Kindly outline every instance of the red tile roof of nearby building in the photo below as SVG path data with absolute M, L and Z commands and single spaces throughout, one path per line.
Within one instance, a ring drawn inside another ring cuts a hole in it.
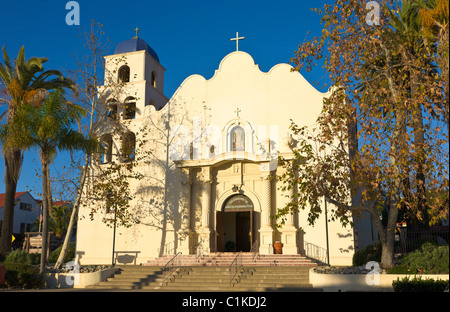
M 69 201 L 54 201 L 52 202 L 53 206 L 61 207 L 65 205 L 69 205 L 72 203 Z
M 72 203 L 69 201 L 54 201 L 52 202 L 53 206 L 61 207 L 65 205 L 69 205 Z M 0 207 L 1 209 L 4 205 L 5 197 L 5 193 L 1 193 L 0 196 Z M 28 192 L 26 191 L 24 192 L 17 192 L 15 196 L 15 200 L 16 199 Z M 36 200 L 36 202 L 40 205 L 42 204 L 42 200 Z
M 4 206 L 5 198 L 5 193 L 1 193 L 0 196 L 0 208 Z M 16 199 L 28 192 L 16 192 L 15 196 L 15 200 Z

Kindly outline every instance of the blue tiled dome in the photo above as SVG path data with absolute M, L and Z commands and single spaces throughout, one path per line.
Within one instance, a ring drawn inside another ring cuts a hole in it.
M 135 38 L 123 41 L 118 44 L 113 54 L 117 54 L 126 53 L 144 50 L 148 52 L 155 60 L 159 62 L 159 58 L 155 51 L 143 40 L 135 37 Z

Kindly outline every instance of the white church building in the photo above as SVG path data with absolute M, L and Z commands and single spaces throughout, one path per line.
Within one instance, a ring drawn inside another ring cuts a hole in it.
M 267 72 L 262 72 L 250 54 L 238 50 L 225 56 L 209 80 L 197 74 L 187 77 L 169 100 L 164 94 L 164 69 L 155 51 L 143 40 L 137 36 L 118 44 L 113 55 L 105 56 L 106 76 L 124 86 L 119 96 L 107 100 L 109 117 L 104 120 L 99 135 L 105 142 L 105 153 L 92 170 L 94 179 L 97 166 L 105 166 L 111 162 L 128 164 L 132 160 L 144 178 L 131 181 L 130 192 L 130 210 L 135 222 L 129 227 L 108 227 L 101 219 L 111 217 L 112 211 L 104 206 L 91 221 L 89 205 L 102 205 L 88 201 L 80 207 L 76 248 L 81 264 L 110 264 L 113 250 L 134 255 L 134 263 L 141 264 L 166 254 L 188 254 L 237 251 L 272 254 L 275 242 L 282 242 L 282 254 L 301 254 L 335 265 L 351 265 L 355 249 L 371 243 L 373 239 L 370 221 L 359 223 L 354 227 L 344 227 L 337 221 L 326 221 L 324 215 L 312 226 L 307 223 L 307 211 L 301 211 L 288 217 L 282 228 L 275 228 L 273 215 L 286 205 L 286 198 L 274 177 L 284 170 L 278 163 L 277 158 L 293 159 L 292 147 L 295 142 L 289 134 L 291 119 L 301 126 L 314 126 L 323 106 L 323 100 L 330 94 L 320 92 L 288 64 L 277 64 Z M 113 124 L 108 118 L 117 119 L 128 131 L 121 136 L 112 132 Z M 134 143 L 131 153 L 120 153 L 121 144 Z M 148 152 L 147 156 L 139 158 L 143 151 Z

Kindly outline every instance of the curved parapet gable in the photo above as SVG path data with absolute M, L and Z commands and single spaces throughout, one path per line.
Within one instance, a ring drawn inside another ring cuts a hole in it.
M 214 74 L 209 80 L 198 74 L 194 74 L 186 78 L 182 83 L 175 94 L 182 88 L 192 80 L 200 82 L 210 83 L 214 81 L 223 74 L 230 74 L 246 71 L 254 71 L 261 75 L 269 76 L 273 75 L 275 76 L 284 75 L 286 79 L 298 79 L 298 83 L 302 84 L 306 87 L 312 89 L 308 91 L 319 93 L 326 98 L 329 92 L 324 93 L 319 91 L 309 82 L 304 78 L 302 74 L 297 71 L 294 71 L 292 66 L 286 63 L 275 64 L 267 73 L 260 70 L 259 65 L 256 64 L 252 56 L 246 52 L 236 51 L 225 56 L 221 61 L 217 70 L 215 70 Z
M 278 125 L 280 133 L 285 136 L 292 118 L 299 125 L 313 126 L 322 110 L 324 98 L 328 97 L 330 92 L 323 93 L 314 88 L 299 72 L 293 70 L 291 65 L 284 63 L 275 65 L 267 72 L 263 72 L 248 53 L 237 51 L 229 54 L 223 58 L 214 74 L 209 80 L 200 75 L 193 75 L 186 78 L 168 102 L 184 101 L 186 109 L 191 117 L 203 115 L 203 123 L 212 123 L 220 127 L 236 117 L 236 109 L 240 109 L 240 117 L 246 120 L 253 125 Z M 204 110 L 208 110 L 207 119 Z

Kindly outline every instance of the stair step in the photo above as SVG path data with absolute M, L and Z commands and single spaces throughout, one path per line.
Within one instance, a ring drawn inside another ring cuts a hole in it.
M 300 255 L 260 255 L 256 257 L 252 254 L 242 254 L 240 262 L 243 266 L 315 266 L 317 264 L 309 259 Z M 193 255 L 182 255 L 178 256 L 176 263 L 179 266 L 230 266 L 235 260 L 237 253 L 213 253 L 201 256 Z M 171 260 L 175 256 L 171 255 L 164 255 L 164 256 L 148 261 L 146 265 L 158 265 L 163 266 Z
M 115 274 L 103 282 L 89 288 L 107 289 L 125 289 L 129 290 L 138 289 L 160 291 L 288 291 L 316 291 L 309 282 L 309 269 L 317 264 L 306 258 L 299 255 L 262 255 L 254 261 L 252 254 L 243 254 L 241 272 L 236 275 L 238 281 L 230 284 L 230 266 L 237 254 L 230 254 L 215 253 L 206 255 L 200 259 L 195 255 L 181 255 L 178 266 L 184 266 L 188 269 L 180 270 L 174 274 L 174 278 L 165 281 L 166 276 L 163 267 L 174 255 L 169 255 L 158 258 L 140 266 L 120 266 Z

